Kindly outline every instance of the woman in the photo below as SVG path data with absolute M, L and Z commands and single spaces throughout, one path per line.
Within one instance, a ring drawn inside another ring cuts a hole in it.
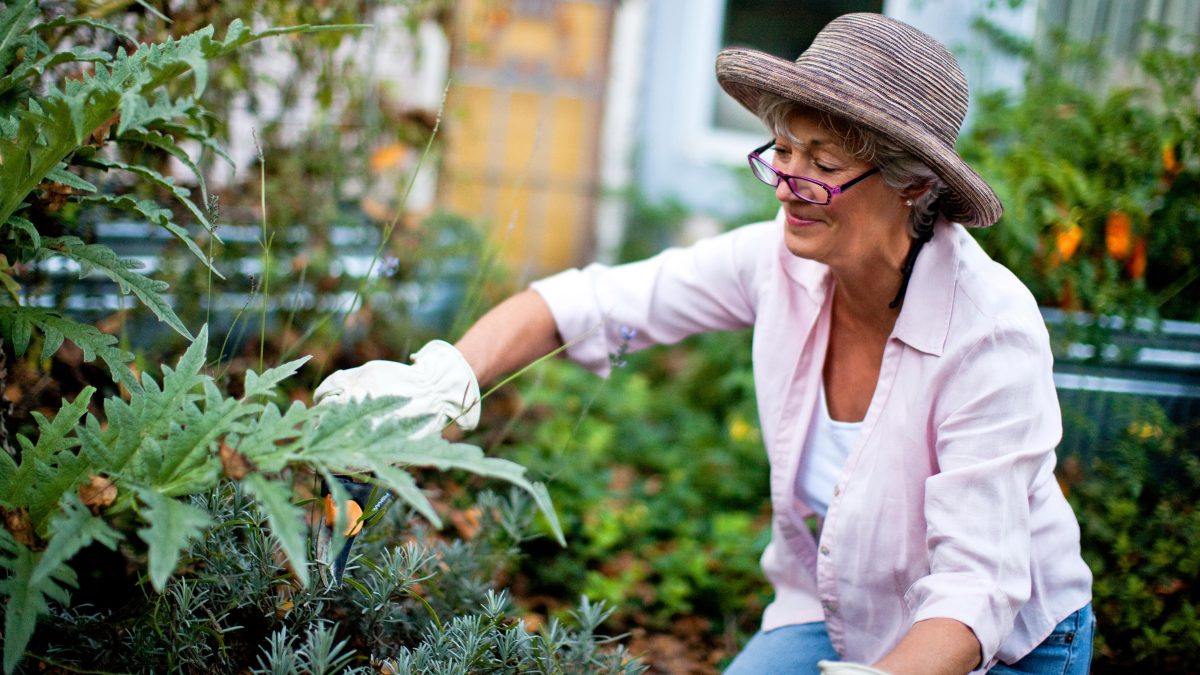
M 819 660 L 827 673 L 1087 673 L 1092 635 L 1091 576 L 1079 554 L 1079 527 L 1052 474 L 1061 429 L 1047 334 L 1031 295 L 1010 272 L 988 259 L 963 227 L 992 225 L 1002 212 L 995 194 L 952 150 L 967 107 L 967 84 L 954 58 L 935 40 L 905 24 L 876 14 L 852 14 L 833 20 L 794 64 L 746 49 L 725 50 L 717 58 L 717 77 L 724 90 L 762 118 L 775 137 L 748 155 L 753 174 L 773 188 L 781 206 L 778 217 L 631 265 L 571 270 L 541 281 L 487 313 L 454 348 L 439 342 L 417 354 L 413 367 L 380 361 L 331 376 L 318 391 L 318 399 L 348 400 L 391 393 L 415 395 L 418 409 L 460 421 L 463 408 L 478 413 L 469 387 L 525 365 L 567 341 L 569 357 L 600 374 L 633 330 L 632 348 L 673 342 L 700 331 L 754 327 L 753 362 L 762 430 L 771 465 L 772 538 L 761 563 L 777 594 L 754 637 L 728 670 L 734 673 L 816 673 Z M 804 523 L 817 514 L 816 532 Z

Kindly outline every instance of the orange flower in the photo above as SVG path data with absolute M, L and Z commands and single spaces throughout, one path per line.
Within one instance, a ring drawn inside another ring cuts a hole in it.
M 1076 223 L 1070 222 L 1059 227 L 1055 239 L 1056 249 L 1059 257 L 1063 262 L 1071 259 L 1075 253 L 1081 241 L 1083 233 L 1082 230 Z
M 1062 280 L 1059 301 L 1059 306 L 1065 310 L 1072 310 L 1077 308 L 1073 285 L 1068 277 Z
M 1133 280 L 1141 279 L 1145 273 L 1147 261 L 1145 239 L 1139 237 L 1135 243 L 1132 256 L 1127 265 L 1127 269 L 1130 276 Z
M 1105 231 L 1105 238 L 1107 251 L 1114 259 L 1125 260 L 1131 254 L 1133 246 L 1130 218 L 1126 213 L 1118 210 L 1110 212 L 1107 219 Z
M 389 169 L 400 166 L 409 153 L 409 149 L 401 143 L 393 143 L 377 149 L 371 155 L 369 163 L 372 172 L 377 173 Z
M 1182 168 L 1178 162 L 1175 153 L 1173 144 L 1169 143 L 1163 143 L 1162 150 L 1162 162 L 1164 170 L 1168 176 L 1172 177 L 1178 174 Z

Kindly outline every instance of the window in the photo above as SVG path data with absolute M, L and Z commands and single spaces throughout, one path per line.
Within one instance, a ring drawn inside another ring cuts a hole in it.
M 753 48 L 789 60 L 794 60 L 809 46 L 816 35 L 828 22 L 840 15 L 853 12 L 882 12 L 883 0 L 728 0 L 725 8 L 721 44 L 725 46 L 743 46 Z M 716 97 L 712 119 L 714 127 L 757 133 L 763 131 L 761 122 L 732 98 L 722 93 Z

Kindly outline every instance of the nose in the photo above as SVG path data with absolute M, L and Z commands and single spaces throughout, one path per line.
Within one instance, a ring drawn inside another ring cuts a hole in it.
M 778 201 L 782 202 L 797 201 L 797 196 L 793 193 L 786 180 L 780 179 L 778 183 L 775 187 L 775 195 Z

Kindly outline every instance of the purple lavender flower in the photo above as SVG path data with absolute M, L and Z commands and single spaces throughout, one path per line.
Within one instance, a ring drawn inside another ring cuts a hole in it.
M 616 352 L 609 355 L 610 365 L 614 368 L 623 368 L 627 363 L 625 357 L 628 352 L 631 341 L 635 339 L 637 335 L 637 329 L 622 325 L 619 329 L 621 341 Z

